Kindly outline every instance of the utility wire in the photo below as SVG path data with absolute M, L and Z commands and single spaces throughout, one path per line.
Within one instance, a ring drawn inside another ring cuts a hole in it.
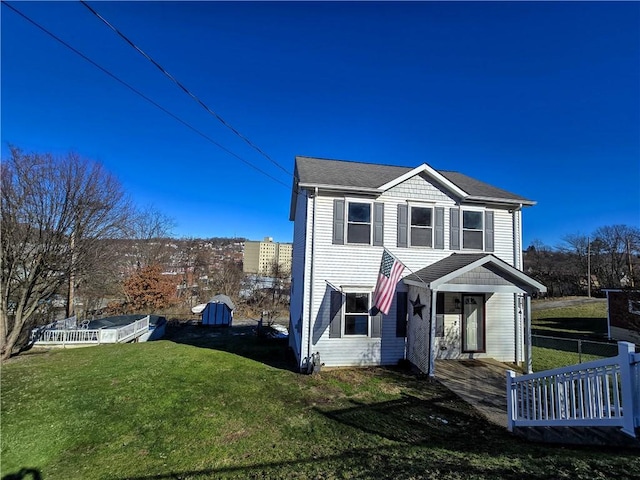
M 162 66 L 107 20 L 83 0 L 79 0 L 85 7 L 133 48 L 137 51 L 155 66 L 167 77 L 208 112 L 227 128 L 233 132 L 237 136 L 243 140 L 250 146 L 279 168 L 290 176 L 292 176 L 291 172 L 287 171 L 284 167 L 274 160 L 267 154 L 227 122 L 217 113 L 206 105 L 203 101 L 188 89 Z
M 225 147 L 207 135 L 165 108 L 144 94 L 128 83 L 118 77 L 51 32 L 5 1 L 1 2 L 36 27 L 102 71 L 106 74 L 126 87 L 165 113 L 227 153 L 237 159 L 276 182 L 290 189 L 290 186 L 281 181 Z

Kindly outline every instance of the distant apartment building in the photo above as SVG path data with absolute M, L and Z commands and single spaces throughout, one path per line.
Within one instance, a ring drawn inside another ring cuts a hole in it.
M 291 272 L 292 252 L 292 243 L 283 243 L 273 242 L 272 237 L 265 237 L 263 241 L 246 241 L 244 246 L 243 267 L 243 272 L 265 276 L 271 276 L 274 263 L 277 262 L 282 270 L 287 272 Z

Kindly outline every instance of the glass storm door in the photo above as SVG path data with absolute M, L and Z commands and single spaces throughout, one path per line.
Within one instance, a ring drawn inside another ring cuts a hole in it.
M 480 295 L 476 296 L 464 296 L 463 329 L 463 351 L 470 352 L 477 352 L 484 351 L 484 297 Z

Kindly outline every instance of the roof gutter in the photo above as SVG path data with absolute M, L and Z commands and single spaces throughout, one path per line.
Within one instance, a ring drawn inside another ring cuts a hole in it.
M 473 196 L 469 196 L 461 200 L 468 202 L 486 203 L 486 202 L 502 204 L 510 206 L 518 206 L 520 209 L 524 206 L 533 206 L 538 203 L 535 201 L 523 199 L 509 199 L 494 197 Z
M 322 184 L 304 183 L 299 183 L 299 187 L 304 188 L 313 188 L 317 191 L 319 189 L 331 191 L 347 191 L 352 192 L 375 193 L 381 193 L 384 191 L 380 188 L 366 187 L 349 186 L 339 185 Z

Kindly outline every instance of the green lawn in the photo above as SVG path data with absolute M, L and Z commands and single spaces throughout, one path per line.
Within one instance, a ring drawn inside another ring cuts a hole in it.
M 182 335 L 158 342 L 94 347 L 20 356 L 2 366 L 1 389 L 1 475 L 27 468 L 38 469 L 43 480 L 66 479 L 137 479 L 142 480 L 228 478 L 357 479 L 380 478 L 417 479 L 640 479 L 640 456 L 636 450 L 547 446 L 527 443 L 488 423 L 443 386 L 400 370 L 383 368 L 324 370 L 318 375 L 304 376 L 284 368 L 286 359 L 283 341 L 255 338 L 249 328 L 233 328 L 232 333 L 185 326 Z
M 591 361 L 600 359 L 605 357 L 586 354 L 579 355 L 578 353 L 533 346 L 532 349 L 532 355 L 533 371 L 538 372 Z
M 585 298 L 583 303 L 568 306 L 548 308 L 542 300 L 541 308 L 536 308 L 535 303 L 532 314 L 532 334 L 546 336 L 567 339 L 557 342 L 557 349 L 532 346 L 533 370 L 536 372 L 566 366 L 598 359 L 604 357 L 597 355 L 584 353 L 580 356 L 577 351 L 577 342 L 570 341 L 578 339 L 599 342 L 604 342 L 607 334 L 607 309 L 606 302 L 602 301 L 595 302 Z M 590 349 L 600 354 L 598 344 L 591 344 Z
M 532 330 L 534 334 L 563 337 L 588 338 L 599 340 L 607 337 L 607 309 L 606 302 L 598 302 L 590 303 L 586 302 L 582 304 L 555 308 L 533 309 L 532 316 Z

